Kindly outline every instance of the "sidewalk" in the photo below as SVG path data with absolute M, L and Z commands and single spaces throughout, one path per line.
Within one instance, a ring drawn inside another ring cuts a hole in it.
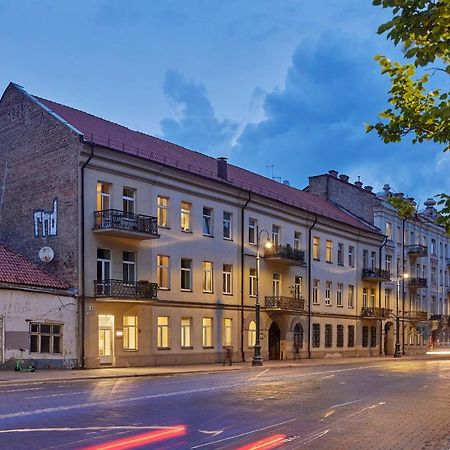
M 36 383 L 98 379 L 161 376 L 167 376 L 183 374 L 204 373 L 213 373 L 245 370 L 250 371 L 281 368 L 290 368 L 299 369 L 309 367 L 324 367 L 332 365 L 344 365 L 375 364 L 380 362 L 425 359 L 433 359 L 433 355 L 421 355 L 419 356 L 404 356 L 400 359 L 395 359 L 390 356 L 372 357 L 361 357 L 306 359 L 295 361 L 265 361 L 263 367 L 252 367 L 251 361 L 235 363 L 231 366 L 224 366 L 220 364 L 205 364 L 170 366 L 146 367 L 114 368 L 89 369 L 81 370 L 39 370 L 33 373 L 8 371 L 4 370 L 0 371 L 0 386 L 27 383 Z

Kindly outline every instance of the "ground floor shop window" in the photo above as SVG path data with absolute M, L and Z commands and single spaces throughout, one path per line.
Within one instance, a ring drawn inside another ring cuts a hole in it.
M 57 324 L 30 323 L 30 352 L 41 353 L 61 353 L 62 335 L 62 325 Z
M 362 329 L 362 347 L 368 347 L 369 333 L 368 327 L 367 326 L 363 326 Z
M 123 350 L 138 350 L 138 337 L 137 320 L 137 316 L 123 316 Z

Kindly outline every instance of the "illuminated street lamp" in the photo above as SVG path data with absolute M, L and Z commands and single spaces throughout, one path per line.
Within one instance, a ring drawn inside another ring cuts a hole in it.
M 263 229 L 259 231 L 258 226 L 256 235 L 257 237 L 256 244 L 257 248 L 256 257 L 256 300 L 255 304 L 256 326 L 256 336 L 254 348 L 254 355 L 252 361 L 252 366 L 263 366 L 263 360 L 261 355 L 260 332 L 260 313 L 259 290 L 260 261 L 260 238 L 262 233 L 266 233 L 267 237 L 266 241 L 264 244 L 265 248 L 272 248 L 272 243 L 270 240 L 268 231 Z
M 402 353 L 401 351 L 400 340 L 400 327 L 399 308 L 400 286 L 400 281 L 401 279 L 406 280 L 409 276 L 408 272 L 403 274 L 399 276 L 398 275 L 397 284 L 396 309 L 396 339 L 394 357 L 396 358 L 400 358 Z M 403 317 L 404 315 L 404 309 L 403 311 Z

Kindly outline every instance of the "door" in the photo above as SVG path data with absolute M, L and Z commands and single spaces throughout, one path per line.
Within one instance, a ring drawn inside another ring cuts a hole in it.
M 4 321 L 3 317 L 0 317 L 0 364 L 3 364 L 4 362 Z
M 99 315 L 98 345 L 99 349 L 99 354 L 100 364 L 107 365 L 112 365 L 113 361 L 114 351 L 114 338 L 113 340 L 114 332 L 114 316 L 104 315 Z
M 384 348 L 385 355 L 392 355 L 394 354 L 395 346 L 394 337 L 395 339 L 394 332 L 394 327 L 392 322 L 389 322 L 385 324 Z
M 276 322 L 273 322 L 270 328 L 269 329 L 269 359 L 272 360 L 279 360 L 280 358 L 280 330 Z

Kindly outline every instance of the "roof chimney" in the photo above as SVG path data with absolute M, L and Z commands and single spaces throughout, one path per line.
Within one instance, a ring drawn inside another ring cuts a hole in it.
M 217 158 L 217 176 L 222 179 L 226 181 L 227 181 L 227 158 L 225 157 L 221 157 Z
M 355 182 L 354 185 L 359 188 L 362 188 L 363 184 L 362 182 L 358 180 L 358 181 Z
M 365 185 L 367 186 L 364 186 L 364 189 L 369 192 L 372 192 L 373 188 L 373 187 L 369 185 Z
M 344 174 L 340 174 L 342 175 L 339 175 L 339 179 L 343 181 L 344 182 L 348 182 L 349 178 L 350 177 Z
M 332 177 L 335 178 L 337 178 L 338 174 L 339 173 L 335 170 L 329 170 L 328 174 Z
M 388 196 L 390 189 L 391 189 L 389 184 L 384 184 L 383 188 L 384 194 L 384 195 Z

